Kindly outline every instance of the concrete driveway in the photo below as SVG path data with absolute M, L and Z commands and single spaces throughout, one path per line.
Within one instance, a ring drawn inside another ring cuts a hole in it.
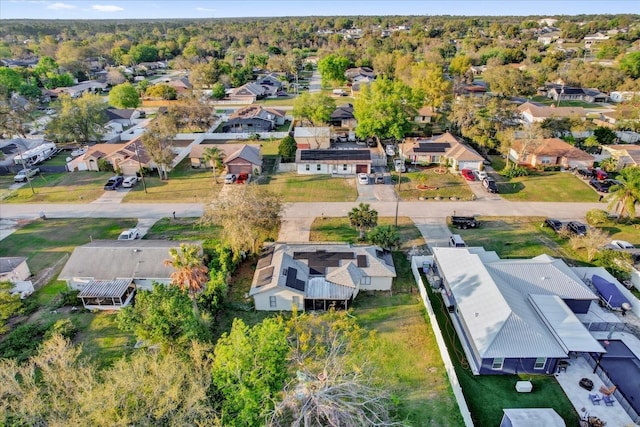
M 429 248 L 436 247 L 448 246 L 448 242 L 451 235 L 452 234 L 447 226 L 446 218 L 412 217 L 413 221 L 425 240 Z

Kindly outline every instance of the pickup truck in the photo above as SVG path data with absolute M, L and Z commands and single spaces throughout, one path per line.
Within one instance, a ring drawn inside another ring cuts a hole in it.
M 451 216 L 451 224 L 457 228 L 461 229 L 474 228 L 479 227 L 479 222 L 472 215 L 471 217 L 465 216 Z
M 135 240 L 141 238 L 140 232 L 137 228 L 133 228 L 124 231 L 119 235 L 118 240 Z

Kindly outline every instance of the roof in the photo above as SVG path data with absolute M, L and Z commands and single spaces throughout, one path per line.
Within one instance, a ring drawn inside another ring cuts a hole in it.
M 317 137 L 324 138 L 329 138 L 331 133 L 330 128 L 328 127 L 295 127 L 294 132 L 294 138 L 313 138 Z
M 127 119 L 131 119 L 132 116 L 135 111 L 136 110 L 130 109 L 124 109 L 106 108 L 105 112 L 109 120 Z
M 298 150 L 296 156 L 297 156 L 296 163 L 313 162 L 334 162 L 339 163 L 359 161 L 360 162 L 371 162 L 371 154 L 370 150 L 364 149 L 347 149 L 343 150 L 329 149 L 311 149 L 307 150 Z
M 200 242 L 187 242 L 160 240 L 139 240 L 129 241 L 107 240 L 97 240 L 81 246 L 76 247 L 59 275 L 59 280 L 71 280 L 75 278 L 89 278 L 95 280 L 111 280 L 123 278 L 140 279 L 157 279 L 168 280 L 175 270 L 172 266 L 164 266 L 164 260 L 169 258 L 169 249 L 179 247 L 181 243 L 196 244 L 200 246 Z
M 354 113 L 354 108 L 352 104 L 348 103 L 337 107 L 330 115 L 330 120 L 347 120 L 355 118 Z
M 224 160 L 225 164 L 230 162 L 236 159 L 241 159 L 249 162 L 254 165 L 261 165 L 262 161 L 260 153 L 260 147 L 255 145 L 250 145 L 244 144 L 243 146 L 231 154 L 227 156 Z
M 470 339 L 481 358 L 512 357 L 564 357 L 567 353 L 529 301 L 529 295 L 556 295 L 563 299 L 584 300 L 593 300 L 597 298 L 564 262 L 545 255 L 530 259 L 500 259 L 495 252 L 487 252 L 480 248 L 456 248 L 434 247 L 433 252 L 439 267 L 457 303 L 460 314 L 465 319 Z
M 509 408 L 507 409 L 503 409 L 505 418 L 508 418 L 510 424 L 502 424 L 499 426 L 522 427 L 537 427 L 541 426 L 550 427 L 566 427 L 565 422 L 555 410 L 551 408 Z
M 483 157 L 472 148 L 464 143 L 449 132 L 427 139 L 411 139 L 407 138 L 403 151 L 404 155 L 409 157 L 416 156 L 422 156 L 430 154 L 437 155 L 442 155 L 460 161 L 482 161 Z
M 77 297 L 98 298 L 102 297 L 105 298 L 117 298 L 122 296 L 132 283 L 132 279 L 119 279 L 115 280 L 91 280 L 83 289 Z
M 558 138 L 547 138 L 536 141 L 538 142 L 532 144 L 532 149 L 527 150 L 538 156 L 561 157 L 577 160 L 585 160 L 592 161 L 594 160 L 593 156 L 573 146 Z M 514 140 L 511 147 L 519 153 L 524 140 Z
M 253 164 L 261 164 L 260 155 L 260 145 L 256 144 L 198 144 L 192 146 L 190 153 L 190 158 L 203 158 L 204 152 L 207 148 L 216 147 L 224 153 L 224 159 L 225 161 L 231 158 L 243 157 L 247 160 L 251 160 Z
M 424 106 L 418 110 L 418 116 L 426 116 L 424 117 L 431 116 L 435 116 L 436 114 L 431 106 Z
M 27 257 L 0 257 L 0 274 L 12 272 L 15 268 L 27 260 Z
M 566 107 L 544 106 L 539 106 L 529 102 L 525 102 L 516 108 L 522 113 L 528 112 L 532 117 L 537 118 L 562 117 L 569 117 L 573 116 L 584 117 L 586 113 L 583 107 Z
M 250 292 L 251 296 L 267 291 L 279 288 L 299 293 L 306 298 L 317 299 L 348 299 L 357 294 L 362 277 L 396 277 L 396 272 L 391 255 L 376 246 L 352 246 L 348 244 L 332 244 L 326 243 L 310 244 L 306 243 L 296 244 L 275 243 L 263 251 L 257 264 Z
M 229 120 L 238 119 L 245 119 L 256 118 L 273 121 L 277 117 L 283 117 L 286 115 L 283 111 L 271 108 L 264 108 L 259 105 L 250 105 L 236 110 L 233 114 L 229 115 Z

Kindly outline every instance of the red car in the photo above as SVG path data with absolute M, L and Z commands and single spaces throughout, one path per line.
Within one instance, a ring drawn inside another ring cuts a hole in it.
M 475 181 L 475 176 L 472 170 L 470 169 L 462 169 L 461 172 L 462 176 L 468 181 Z

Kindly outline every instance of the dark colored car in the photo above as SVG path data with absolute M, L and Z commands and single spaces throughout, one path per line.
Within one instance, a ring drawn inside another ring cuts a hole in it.
M 592 171 L 588 169 L 577 169 L 576 172 L 579 176 L 586 179 L 587 178 L 592 178 Z
M 584 224 L 580 222 L 576 221 L 572 221 L 568 223 L 566 227 L 569 232 L 576 235 L 581 236 L 586 236 L 587 232 L 587 226 Z
M 482 182 L 482 184 L 486 191 L 490 193 L 498 193 L 498 188 L 495 180 L 490 177 L 486 177 Z
M 104 190 L 115 190 L 122 185 L 124 177 L 120 176 L 115 176 L 110 178 L 104 187 Z
M 608 193 L 609 189 L 609 185 L 602 181 L 599 181 L 595 179 L 591 179 L 589 182 L 590 185 L 599 192 Z
M 555 231 L 557 233 L 559 233 L 563 228 L 563 223 L 559 220 L 551 218 L 547 218 L 543 224 L 543 227 L 549 227 Z

